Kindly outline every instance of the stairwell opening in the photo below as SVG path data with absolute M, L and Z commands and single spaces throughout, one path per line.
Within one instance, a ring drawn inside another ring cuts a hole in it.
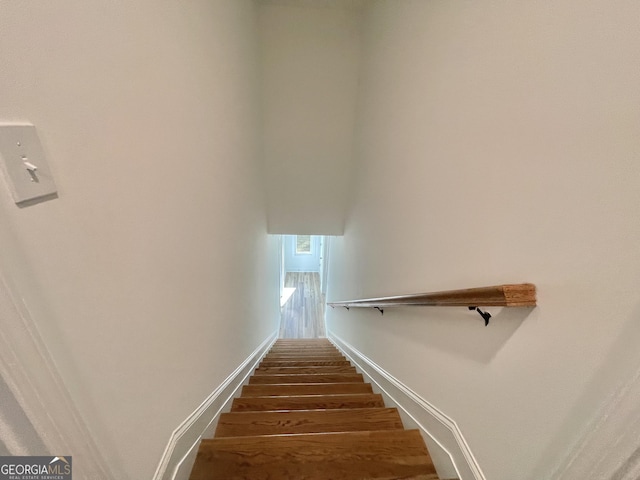
M 330 237 L 326 236 L 303 234 L 279 235 L 280 242 L 279 255 L 280 273 L 279 277 L 281 314 L 279 334 L 279 338 L 326 338 L 325 314 L 328 273 L 328 260 Z

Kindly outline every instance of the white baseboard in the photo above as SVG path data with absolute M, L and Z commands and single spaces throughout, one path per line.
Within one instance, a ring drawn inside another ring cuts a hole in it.
M 192 469 L 200 440 L 212 435 L 220 415 L 226 409 L 233 399 L 236 393 L 253 371 L 257 364 L 275 341 L 278 333 L 274 332 L 233 372 L 226 378 L 224 382 L 211 393 L 194 412 L 189 415 L 173 432 L 152 480 L 187 480 Z
M 454 474 L 461 480 L 486 480 L 484 475 L 456 423 L 437 408 L 422 398 L 352 346 L 329 331 L 329 338 L 351 361 L 364 376 L 393 404 L 399 409 L 404 418 L 408 417 L 413 424 L 420 430 L 428 444 L 434 444 L 445 453 L 451 461 L 450 465 L 445 464 L 447 459 L 440 455 L 440 462 L 436 462 L 436 452 L 431 452 L 438 471 L 442 478 L 455 478 Z

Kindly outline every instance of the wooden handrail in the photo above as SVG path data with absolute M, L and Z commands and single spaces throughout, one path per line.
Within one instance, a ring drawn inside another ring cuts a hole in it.
M 475 307 L 484 306 L 523 307 L 536 306 L 536 286 L 527 282 L 523 284 L 510 284 L 466 289 L 385 297 L 331 302 L 326 303 L 333 307 L 339 306 L 348 308 L 355 307 L 365 307 L 382 308 L 402 306 L 459 306 Z

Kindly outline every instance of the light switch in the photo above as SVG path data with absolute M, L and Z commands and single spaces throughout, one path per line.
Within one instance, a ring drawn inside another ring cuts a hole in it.
M 57 190 L 36 131 L 35 125 L 0 125 L 0 157 L 6 180 L 16 204 L 22 206 L 56 197 Z

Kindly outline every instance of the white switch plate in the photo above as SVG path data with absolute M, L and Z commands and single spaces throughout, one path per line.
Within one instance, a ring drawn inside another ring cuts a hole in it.
M 55 197 L 57 190 L 34 125 L 0 125 L 0 157 L 5 175 L 15 203 L 22 206 Z

